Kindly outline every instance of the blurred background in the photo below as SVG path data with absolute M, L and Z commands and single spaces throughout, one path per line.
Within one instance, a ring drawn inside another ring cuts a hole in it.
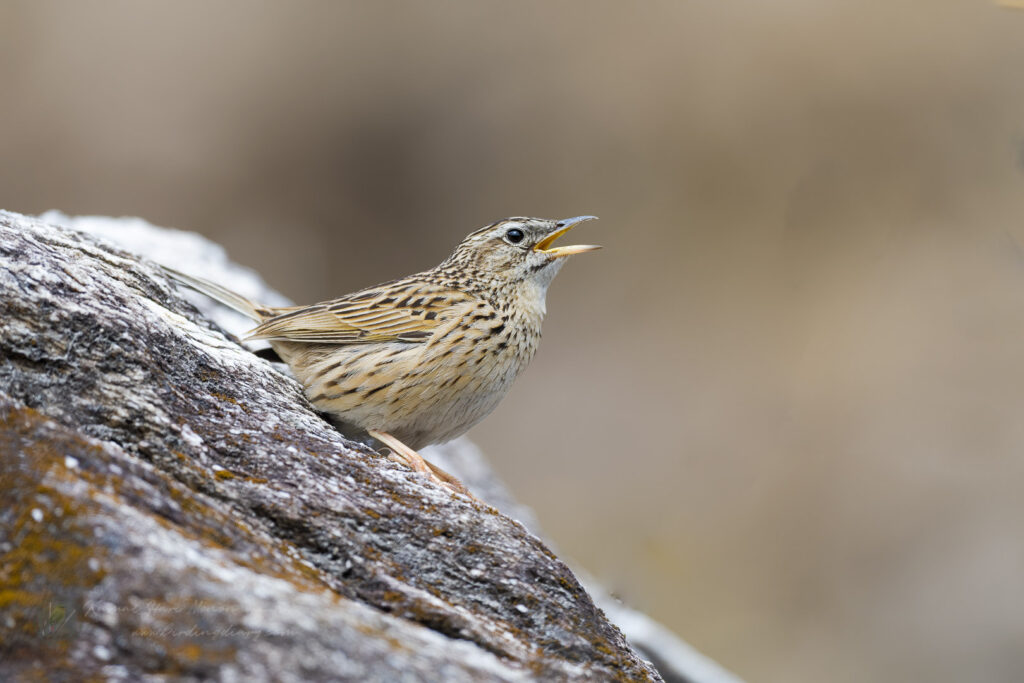
M 470 230 L 508 215 L 601 216 L 577 230 L 573 241 L 602 243 L 607 249 L 574 259 L 553 284 L 541 353 L 501 407 L 471 433 L 518 496 L 533 507 L 560 548 L 632 605 L 647 611 L 720 663 L 752 681 L 1007 681 L 1024 679 L 1024 124 L 1024 13 L 979 0 L 651 2 L 256 2 L 33 2 L 0 4 L 0 207 L 30 214 L 56 207 L 72 214 L 130 215 L 206 234 L 296 301 L 308 303 L 436 265 Z

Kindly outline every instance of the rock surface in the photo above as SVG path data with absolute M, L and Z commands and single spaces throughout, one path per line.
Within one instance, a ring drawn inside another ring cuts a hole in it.
M 0 488 L 8 501 L 0 510 L 0 678 L 72 676 L 134 681 L 147 674 L 198 680 L 661 680 L 608 620 L 569 569 L 523 526 L 489 505 L 458 496 L 344 438 L 310 409 L 298 384 L 281 370 L 246 351 L 224 327 L 238 331 L 248 323 L 211 306 L 216 323 L 186 300 L 157 267 L 98 238 L 0 211 Z M 257 279 L 205 243 L 190 249 L 179 238 L 165 262 L 184 268 L 182 260 L 262 301 L 276 302 Z M 481 461 L 456 444 L 437 453 L 479 469 Z M 151 248 L 167 234 L 143 223 L 134 234 Z M 488 501 L 484 474 L 467 480 Z

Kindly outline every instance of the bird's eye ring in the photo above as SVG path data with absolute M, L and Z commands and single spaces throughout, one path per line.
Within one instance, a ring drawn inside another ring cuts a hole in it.
M 516 228 L 512 228 L 505 233 L 505 237 L 508 242 L 512 244 L 517 244 L 521 242 L 525 237 L 525 233 L 521 230 Z

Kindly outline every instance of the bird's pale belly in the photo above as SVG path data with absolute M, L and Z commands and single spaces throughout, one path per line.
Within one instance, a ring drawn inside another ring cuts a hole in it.
M 324 345 L 274 341 L 273 346 L 299 377 L 312 404 L 335 419 L 343 431 L 356 438 L 369 429 L 388 433 L 414 449 L 456 438 L 490 413 L 505 395 L 516 377 L 529 361 L 534 349 L 517 344 L 498 345 L 496 340 L 479 339 L 455 344 L 394 343 L 366 345 Z

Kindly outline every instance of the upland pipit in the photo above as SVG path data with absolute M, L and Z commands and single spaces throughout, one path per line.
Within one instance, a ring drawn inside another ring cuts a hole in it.
M 558 237 L 593 215 L 560 220 L 516 217 L 495 222 L 468 235 L 445 261 L 433 269 L 352 293 L 334 300 L 307 306 L 275 308 L 261 306 L 212 282 L 167 269 L 174 278 L 259 322 L 247 339 L 266 339 L 303 385 L 311 404 L 331 417 L 344 434 L 354 438 L 369 436 L 388 446 L 406 465 L 434 475 L 456 490 L 465 491 L 453 477 L 425 461 L 413 450 L 452 439 L 465 432 L 494 409 L 535 353 L 539 344 L 547 288 L 568 256 L 600 248 L 592 245 L 552 246 Z

